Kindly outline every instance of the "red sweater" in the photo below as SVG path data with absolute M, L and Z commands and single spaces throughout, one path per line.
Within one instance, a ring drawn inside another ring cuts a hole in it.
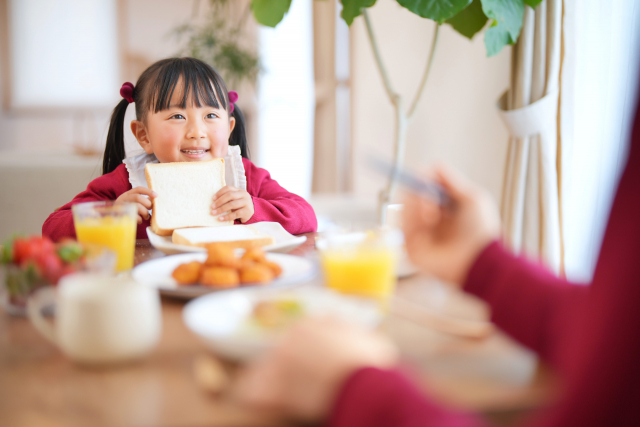
M 317 231 L 317 220 L 312 207 L 302 198 L 285 190 L 275 181 L 265 169 L 259 168 L 247 159 L 242 158 L 247 180 L 247 191 L 252 196 L 255 212 L 247 224 L 262 221 L 268 221 L 279 222 L 289 233 L 296 234 Z M 125 165 L 121 164 L 112 172 L 97 178 L 90 183 L 85 191 L 79 194 L 70 202 L 51 214 L 43 225 L 42 234 L 56 241 L 64 237 L 75 237 L 71 206 L 77 203 L 95 201 L 114 200 L 125 192 L 132 189 Z M 150 224 L 150 220 L 146 220 L 137 226 L 137 239 L 147 239 L 146 229 Z
M 493 321 L 517 340 L 535 351 L 556 369 L 562 383 L 563 394 L 555 405 L 531 421 L 530 425 L 551 427 L 640 426 L 640 112 L 636 117 L 628 161 L 613 204 L 592 283 L 588 286 L 575 285 L 559 279 L 543 269 L 509 253 L 497 243 L 490 244 L 474 263 L 465 284 L 465 290 L 482 298 L 491 305 Z M 345 384 L 337 401 L 330 423 L 332 427 L 347 427 L 471 426 L 477 422 L 436 406 L 396 371 L 365 369 L 354 374 Z

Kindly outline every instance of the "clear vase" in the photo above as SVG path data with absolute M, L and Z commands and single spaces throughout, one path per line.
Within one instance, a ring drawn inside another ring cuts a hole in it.
M 40 277 L 35 267 L 31 266 L 21 268 L 13 264 L 5 264 L 0 269 L 0 302 L 4 311 L 11 315 L 20 316 L 26 315 L 26 304 L 29 296 L 33 290 L 47 284 L 46 280 Z

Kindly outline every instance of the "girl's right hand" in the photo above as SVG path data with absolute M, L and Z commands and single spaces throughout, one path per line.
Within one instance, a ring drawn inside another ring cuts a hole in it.
M 115 204 L 130 203 L 137 203 L 138 215 L 137 221 L 140 225 L 143 220 L 148 220 L 150 217 L 149 211 L 152 207 L 152 203 L 151 198 L 157 197 L 157 193 L 145 187 L 140 186 L 132 189 L 122 194 L 116 199 Z
M 501 226 L 497 206 L 488 191 L 475 185 L 467 179 L 454 171 L 441 167 L 434 171 L 434 178 L 448 193 L 450 200 L 446 207 L 439 206 L 435 201 L 411 195 L 405 200 L 403 224 L 406 245 L 409 256 L 414 265 L 446 282 L 462 285 L 473 263 L 487 245 L 499 237 Z

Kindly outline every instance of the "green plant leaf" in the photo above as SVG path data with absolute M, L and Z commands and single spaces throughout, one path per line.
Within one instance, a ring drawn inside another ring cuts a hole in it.
M 498 53 L 505 45 L 515 43 L 519 36 L 522 27 L 524 12 L 524 0 L 482 0 L 482 5 L 483 11 L 487 17 L 495 20 L 485 34 L 485 44 L 488 56 L 492 56 Z
M 284 16 L 288 11 L 291 4 L 291 0 L 251 0 L 251 9 L 255 18 L 260 24 L 271 27 L 274 27 L 281 22 Z
M 525 0 L 525 3 L 531 7 L 535 9 L 543 0 Z
M 424 18 L 427 18 L 435 21 L 441 24 L 457 14 L 470 4 L 473 0 L 397 0 L 398 3 L 412 12 Z
M 487 56 L 491 56 L 495 55 L 501 51 L 503 47 L 509 44 L 513 44 L 513 40 L 512 40 L 508 31 L 502 26 L 497 25 L 496 21 L 492 21 L 492 24 L 485 34 L 484 42 L 487 52 Z
M 341 16 L 349 27 L 351 25 L 355 17 L 359 16 L 362 12 L 362 8 L 367 8 L 373 6 L 377 0 L 340 0 L 343 6 L 343 8 L 341 12 Z
M 452 26 L 457 32 L 470 39 L 484 27 L 488 19 L 482 9 L 482 5 L 480 0 L 474 0 L 470 5 L 454 16 L 446 21 L 446 23 Z

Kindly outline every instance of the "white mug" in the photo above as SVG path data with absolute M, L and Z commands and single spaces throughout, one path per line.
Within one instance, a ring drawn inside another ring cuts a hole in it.
M 62 278 L 57 288 L 49 287 L 40 289 L 31 296 L 27 303 L 27 313 L 32 323 L 38 331 L 57 346 L 71 359 L 81 363 L 90 364 L 114 363 L 140 358 L 150 353 L 159 341 L 161 333 L 161 315 L 160 302 L 157 290 L 144 286 L 127 277 L 118 278 L 104 275 L 84 273 L 76 273 Z M 54 326 L 42 316 L 42 308 L 54 302 L 56 307 Z

